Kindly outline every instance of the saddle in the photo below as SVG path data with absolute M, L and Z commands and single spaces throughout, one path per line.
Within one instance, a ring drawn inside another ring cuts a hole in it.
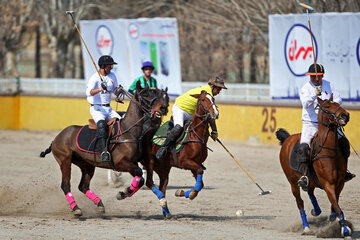
M 159 146 L 163 146 L 167 136 L 167 132 L 173 128 L 174 126 L 173 122 L 169 121 L 167 121 L 157 130 L 153 137 L 153 143 Z M 175 145 L 176 153 L 180 151 L 184 145 L 185 144 L 183 144 L 187 136 L 189 130 L 188 129 L 190 125 L 191 121 L 186 121 L 184 125 L 184 129 L 177 139 Z
M 86 125 L 81 128 L 78 133 L 76 137 L 76 144 L 78 149 L 84 152 L 90 153 L 93 154 L 101 154 L 101 152 L 105 149 L 100 149 L 96 136 L 96 125 L 93 119 L 89 119 L 89 125 Z M 114 129 L 116 135 L 119 135 L 120 129 L 120 122 L 121 121 L 116 118 L 114 118 L 108 122 L 108 130 L 109 134 L 108 138 L 112 137 L 111 136 L 112 130 Z M 116 144 L 113 143 L 108 146 L 109 152 L 111 152 Z M 118 138 L 120 137 L 116 137 L 116 141 Z
M 293 170 L 302 174 L 302 173 L 299 169 L 300 164 L 298 155 L 299 156 L 298 152 L 300 144 L 299 142 L 296 142 L 291 152 L 290 159 L 290 168 Z M 319 188 L 323 189 L 322 185 L 320 183 L 313 167 L 313 161 L 315 154 L 315 149 L 312 147 L 310 151 L 310 156 L 309 171 L 309 175 L 310 179 L 312 179 Z M 311 141 L 312 144 L 314 137 Z

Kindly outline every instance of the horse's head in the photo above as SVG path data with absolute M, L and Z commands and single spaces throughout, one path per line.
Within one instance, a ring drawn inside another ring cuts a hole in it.
M 349 119 L 349 113 L 344 109 L 337 103 L 333 101 L 333 96 L 328 100 L 323 100 L 319 98 L 317 98 L 319 104 L 319 108 L 320 110 L 318 116 L 318 122 L 328 126 L 329 125 L 335 126 L 337 127 L 344 126 L 348 123 Z
M 152 119 L 161 119 L 162 116 L 168 114 L 169 98 L 167 92 L 167 88 L 164 90 L 159 89 L 155 89 L 149 88 L 146 84 L 145 88 L 141 88 L 141 86 L 139 82 L 137 84 L 137 89 L 136 93 L 134 97 L 141 105 L 145 113 L 149 113 Z
M 217 119 L 219 115 L 219 113 L 215 104 L 215 100 L 214 97 L 213 97 L 204 90 L 203 91 L 202 89 L 201 94 L 195 94 L 190 96 L 197 98 L 198 98 L 198 102 L 196 111 L 196 115 L 201 118 L 212 119 Z

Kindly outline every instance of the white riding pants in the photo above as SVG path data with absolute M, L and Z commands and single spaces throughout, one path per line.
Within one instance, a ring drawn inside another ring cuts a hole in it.
M 111 107 L 109 105 L 109 107 L 98 105 L 94 105 L 90 107 L 90 113 L 92 117 L 95 122 L 96 123 L 101 120 L 109 121 L 113 118 L 115 117 L 116 118 L 121 119 L 120 115 L 117 112 L 113 111 Z
M 177 123 L 179 125 L 182 127 L 184 126 L 184 121 L 186 120 L 190 120 L 192 119 L 192 115 L 188 113 L 180 108 L 175 104 L 174 104 L 172 108 L 172 113 L 174 124 L 175 127 Z
M 302 128 L 302 130 L 300 144 L 303 143 L 307 143 L 310 147 L 310 143 L 312 138 L 318 130 L 318 124 L 316 123 L 305 121 L 303 121 Z M 343 137 L 344 135 L 341 131 L 340 129 L 337 129 L 339 139 Z

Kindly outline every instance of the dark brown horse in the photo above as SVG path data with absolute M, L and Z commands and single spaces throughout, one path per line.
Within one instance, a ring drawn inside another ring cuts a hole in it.
M 167 94 L 167 90 L 149 89 L 147 86 L 142 90 L 140 84 L 137 84 L 137 90 L 134 96 L 131 100 L 126 114 L 124 118 L 120 120 L 120 133 L 116 134 L 113 129 L 110 141 L 116 144 L 111 152 L 113 163 L 113 169 L 122 172 L 129 172 L 134 178 L 130 186 L 118 194 L 121 199 L 132 196 L 144 183 L 142 175 L 142 171 L 137 162 L 141 154 L 141 139 L 145 132 L 151 128 L 151 121 L 157 121 L 162 115 L 167 113 L 169 99 Z M 73 211 L 75 216 L 82 216 L 81 210 L 75 201 L 70 188 L 71 164 L 75 164 L 81 169 L 82 175 L 78 188 L 82 192 L 97 205 L 99 212 L 105 212 L 104 206 L 100 198 L 94 193 L 89 190 L 90 182 L 94 174 L 95 167 L 107 168 L 111 168 L 107 162 L 102 162 L 99 154 L 97 155 L 79 150 L 76 143 L 76 137 L 82 126 L 77 126 L 73 125 L 66 128 L 59 133 L 46 151 L 42 152 L 40 156 L 44 158 L 47 153 L 52 152 L 61 169 L 62 175 L 62 180 L 61 187 Z M 146 128 L 144 122 L 150 122 Z
M 217 108 L 213 97 L 206 93 L 206 91 L 202 91 L 201 94 L 192 95 L 193 97 L 198 98 L 197 107 L 189 126 L 187 136 L 183 142 L 184 146 L 176 155 L 176 159 L 175 160 L 172 152 L 168 152 L 164 159 L 158 160 L 155 155 L 160 146 L 156 145 L 150 140 L 144 141 L 144 162 L 143 164 L 147 171 L 146 184 L 157 196 L 160 201 L 160 205 L 163 211 L 163 215 L 167 218 L 171 217 L 165 196 L 169 178 L 170 169 L 173 167 L 189 170 L 192 172 L 196 180 L 196 183 L 194 188 L 188 191 L 180 190 L 177 191 L 176 196 L 182 197 L 184 196 L 192 200 L 196 197 L 198 193 L 203 187 L 202 178 L 205 168 L 202 164 L 207 159 L 207 143 L 209 135 L 208 129 L 210 121 L 214 121 L 218 116 Z M 159 189 L 154 185 L 153 178 L 153 174 L 154 170 L 158 174 L 160 181 Z
M 341 226 L 341 231 L 343 236 L 351 236 L 351 230 L 348 226 L 343 213 L 338 203 L 340 194 L 344 186 L 344 179 L 347 169 L 347 162 L 339 148 L 338 139 L 338 129 L 346 125 L 349 120 L 349 113 L 345 110 L 337 103 L 331 100 L 322 100 L 318 98 L 319 107 L 318 120 L 318 130 L 311 143 L 310 156 L 312 165 L 311 167 L 314 171 L 318 180 L 318 185 L 314 176 L 309 184 L 308 193 L 314 208 L 311 212 L 313 216 L 318 216 L 321 212 L 313 190 L 317 187 L 323 188 L 326 193 L 331 204 L 331 210 L 330 221 L 334 221 L 337 217 Z M 296 201 L 302 219 L 304 234 L 310 231 L 304 208 L 304 203 L 301 198 L 300 189 L 297 183 L 302 174 L 290 168 L 290 159 L 291 153 L 296 143 L 300 141 L 301 134 L 295 134 L 290 136 L 284 129 L 279 129 L 276 134 L 282 145 L 280 153 L 280 162 L 284 172 L 288 180 L 291 185 L 291 189 Z

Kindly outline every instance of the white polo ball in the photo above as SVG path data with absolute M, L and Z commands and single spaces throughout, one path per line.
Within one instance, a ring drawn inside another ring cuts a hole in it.
M 241 210 L 237 210 L 236 212 L 236 216 L 240 217 L 244 216 L 244 212 Z

